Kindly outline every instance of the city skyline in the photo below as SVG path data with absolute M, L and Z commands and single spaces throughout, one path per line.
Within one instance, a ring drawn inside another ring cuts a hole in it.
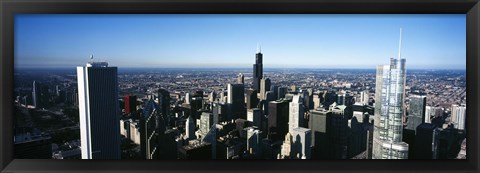
M 265 68 L 345 68 L 374 69 L 377 64 L 387 64 L 390 57 L 396 57 L 398 46 L 398 28 L 402 27 L 404 31 L 402 58 L 408 59 L 409 69 L 466 69 L 466 44 L 465 15 L 18 15 L 15 19 L 15 63 L 17 68 L 40 67 L 65 67 L 83 65 L 92 53 L 96 60 L 105 60 L 114 66 L 128 68 L 251 68 L 252 61 L 250 57 L 256 52 L 258 43 L 262 44 L 262 52 L 268 52 L 264 59 Z

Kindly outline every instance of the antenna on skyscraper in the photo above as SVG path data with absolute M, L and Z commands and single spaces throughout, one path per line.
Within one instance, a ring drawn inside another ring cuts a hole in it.
M 400 61 L 401 57 L 401 53 L 402 39 L 402 28 L 400 28 L 400 34 L 399 45 L 398 58 Z

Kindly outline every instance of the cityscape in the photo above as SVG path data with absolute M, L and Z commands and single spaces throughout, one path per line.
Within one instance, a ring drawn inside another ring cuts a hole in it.
M 207 68 L 185 67 L 127 67 L 111 65 L 111 61 L 98 60 L 94 53 L 81 65 L 58 68 L 15 68 L 14 112 L 15 144 L 14 159 L 200 159 L 204 160 L 215 159 L 317 159 L 466 159 L 466 67 L 458 69 L 428 69 L 410 68 L 409 59 L 402 56 L 402 27 L 398 43 L 398 55 L 378 61 L 374 61 L 375 65 L 364 68 L 294 68 L 270 67 L 267 63 L 275 60 L 266 49 L 262 50 L 262 44 L 257 44 L 255 53 L 242 60 L 251 67 L 217 67 Z

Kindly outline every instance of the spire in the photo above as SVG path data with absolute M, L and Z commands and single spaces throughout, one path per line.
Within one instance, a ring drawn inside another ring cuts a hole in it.
M 401 53 L 402 39 L 402 28 L 400 28 L 400 35 L 399 44 L 398 59 L 399 61 L 401 58 Z

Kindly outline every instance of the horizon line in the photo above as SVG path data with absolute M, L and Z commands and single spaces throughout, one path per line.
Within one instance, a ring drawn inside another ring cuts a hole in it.
M 126 67 L 110 66 L 112 67 L 116 67 L 119 69 L 252 69 L 249 67 Z M 316 69 L 323 70 L 347 69 L 362 70 L 376 70 L 376 68 L 353 67 L 352 67 L 264 67 L 264 69 L 308 69 L 312 70 Z M 71 67 L 45 66 L 41 66 L 37 67 L 14 67 L 14 69 L 70 69 L 70 67 L 73 71 L 77 66 Z M 438 68 L 407 68 L 410 70 L 466 70 L 466 68 L 440 68 L 436 67 Z

